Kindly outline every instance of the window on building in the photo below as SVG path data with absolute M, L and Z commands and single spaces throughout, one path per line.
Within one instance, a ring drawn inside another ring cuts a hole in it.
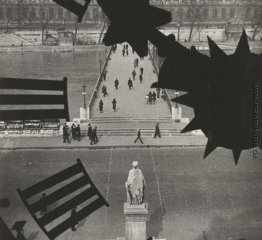
M 226 9 L 224 8 L 222 8 L 221 13 L 221 18 L 225 20 L 226 16 Z
M 236 9 L 232 8 L 230 10 L 230 18 L 234 18 L 235 14 L 235 10 Z
M 59 19 L 63 19 L 63 10 L 64 9 L 60 8 L 58 10 L 58 17 Z
M 187 20 L 190 20 L 191 18 L 191 11 L 189 7 L 186 12 L 186 16 Z
M 66 13 L 66 19 L 71 20 L 72 16 L 71 17 L 71 12 L 67 10 Z
M 12 13 L 12 9 L 13 8 L 9 7 L 7 9 L 7 18 L 8 20 L 12 20 L 12 16 L 13 18 Z
M 204 19 L 208 19 L 209 15 L 208 17 L 208 9 L 206 8 L 205 7 L 203 11 Z
M 213 14 L 212 14 L 214 19 L 218 18 L 217 17 L 217 8 L 213 8 L 212 12 L 213 10 Z
M 21 15 L 23 19 L 27 19 L 28 17 L 28 9 L 24 6 L 22 6 L 22 14 Z
M 31 7 L 30 14 L 30 20 L 36 20 L 36 12 L 34 6 L 32 9 Z
M 49 9 L 49 13 L 50 19 L 55 19 L 54 9 L 51 7 Z
M 0 7 L 0 19 L 3 20 L 4 18 L 3 11 Z
M 184 10 L 181 8 L 179 8 L 177 13 L 178 19 L 179 22 L 182 23 L 184 15 Z

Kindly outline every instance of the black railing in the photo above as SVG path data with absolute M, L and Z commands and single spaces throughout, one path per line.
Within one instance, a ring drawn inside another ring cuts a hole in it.
M 166 89 L 163 89 L 164 93 L 165 100 L 166 100 L 171 113 L 172 115 L 172 103 L 168 93 Z M 153 56 L 154 54 L 151 53 L 150 49 L 149 47 L 149 52 L 148 50 L 150 58 L 152 61 L 155 71 L 157 74 L 158 76 L 159 72 L 159 69 L 157 65 Z M 153 47 L 152 50 L 153 52 Z
M 101 72 L 99 76 L 95 87 L 88 104 L 89 117 L 89 119 L 91 115 L 91 111 L 94 104 L 96 97 L 97 99 L 97 94 L 99 90 L 101 83 L 103 79 L 103 74 L 107 67 L 108 63 L 109 62 L 112 51 L 112 47 L 111 47 L 109 52 L 107 56 L 103 66 L 101 70 Z

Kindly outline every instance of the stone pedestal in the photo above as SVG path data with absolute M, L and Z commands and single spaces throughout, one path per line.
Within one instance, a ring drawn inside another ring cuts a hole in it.
M 178 122 L 181 122 L 182 116 L 182 108 L 180 107 L 176 107 L 172 106 L 172 119 Z
M 85 108 L 81 107 L 80 110 L 80 118 L 81 120 L 85 120 L 89 119 L 88 108 Z
M 146 240 L 146 221 L 148 213 L 148 204 L 144 203 L 140 205 L 131 205 L 127 203 L 124 203 L 124 213 L 126 217 L 126 228 L 125 239 L 128 240 Z

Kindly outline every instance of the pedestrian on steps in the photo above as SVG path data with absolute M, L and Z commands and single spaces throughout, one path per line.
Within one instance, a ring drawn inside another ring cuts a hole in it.
M 137 132 L 137 137 L 134 142 L 135 143 L 138 141 L 136 140 L 140 140 L 140 141 L 143 145 L 143 142 L 141 138 L 141 132 L 139 128 Z
M 115 98 L 114 98 L 112 102 L 113 109 L 114 113 L 116 110 L 116 106 L 117 102 Z
M 158 136 L 160 139 L 161 137 L 160 131 L 159 124 L 158 122 L 155 127 L 155 131 L 154 138 L 156 138 Z
M 104 104 L 102 100 L 102 98 L 99 103 L 99 110 L 102 115 L 103 110 L 103 106 Z
M 119 83 L 118 79 L 116 78 L 115 82 L 114 82 L 116 90 L 118 89 Z

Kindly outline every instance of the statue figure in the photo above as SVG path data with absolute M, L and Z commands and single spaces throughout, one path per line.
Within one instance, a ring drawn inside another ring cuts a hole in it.
M 138 167 L 138 163 L 137 161 L 133 161 L 132 165 L 133 167 L 129 172 L 128 178 L 126 183 L 127 195 L 127 203 L 131 204 L 132 205 L 138 205 L 144 203 L 144 198 L 145 184 L 145 180 L 142 172 Z

